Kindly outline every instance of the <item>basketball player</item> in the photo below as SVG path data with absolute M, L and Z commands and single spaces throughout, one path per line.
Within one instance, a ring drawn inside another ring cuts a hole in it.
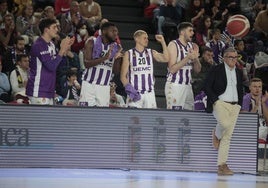
M 158 53 L 157 51 L 147 48 L 148 44 L 148 36 L 146 32 L 142 30 L 137 30 L 133 36 L 136 44 L 134 48 L 129 50 L 124 54 L 122 66 L 121 71 L 121 80 L 125 88 L 125 90 L 128 96 L 127 99 L 127 104 L 129 107 L 146 108 L 156 108 L 156 102 L 154 90 L 153 61 L 155 60 L 158 62 L 166 62 L 169 60 L 169 56 L 166 44 L 164 39 L 162 35 L 156 35 L 155 37 L 157 41 L 161 43 L 163 51 L 163 53 Z
M 114 24 L 110 22 L 105 22 L 101 27 L 102 34 L 96 38 L 91 38 L 87 41 L 85 45 L 84 56 L 84 64 L 86 68 L 84 71 L 82 78 L 82 85 L 79 102 L 80 106 L 99 106 L 108 107 L 110 100 L 110 86 L 109 86 L 113 68 L 114 63 L 117 58 L 121 48 L 119 46 L 115 41 L 118 35 L 118 29 Z M 120 58 L 117 59 L 120 60 Z
M 54 100 L 56 79 L 56 71 L 58 66 L 62 60 L 62 58 L 70 48 L 74 41 L 74 38 L 67 37 L 61 41 L 60 48 L 59 52 L 57 54 L 54 42 L 53 44 L 52 39 L 58 36 L 58 30 L 57 23 L 55 19 L 45 18 L 39 23 L 39 28 L 42 34 L 31 47 L 30 56 L 30 61 L 29 65 L 30 69 L 29 77 L 26 88 L 26 95 L 30 98 L 31 104 L 48 105 L 52 105 Z
M 170 59 L 168 63 L 168 72 L 167 79 L 165 87 L 165 92 L 167 104 L 167 109 L 175 109 L 180 110 L 184 109 L 189 110 L 193 110 L 194 100 L 192 88 L 191 83 L 191 74 L 192 68 L 197 74 L 201 69 L 201 65 L 198 58 L 199 54 L 199 49 L 197 45 L 191 42 L 194 34 L 193 27 L 192 23 L 186 22 L 182 22 L 178 27 L 179 38 L 170 42 L 168 46 L 169 55 Z

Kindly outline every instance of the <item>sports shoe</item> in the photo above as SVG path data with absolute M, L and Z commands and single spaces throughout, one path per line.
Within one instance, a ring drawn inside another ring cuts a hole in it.
M 232 175 L 235 173 L 231 170 L 230 170 L 228 166 L 226 165 L 228 164 L 222 164 L 224 165 L 219 165 L 218 168 L 218 173 L 217 171 L 218 175 Z
M 215 129 L 213 129 L 212 134 L 212 139 L 213 147 L 218 150 L 220 144 L 220 140 L 216 137 L 215 133 Z

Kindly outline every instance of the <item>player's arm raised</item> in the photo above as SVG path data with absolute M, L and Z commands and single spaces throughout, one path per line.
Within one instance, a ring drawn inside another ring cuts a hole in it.
M 162 47 L 163 53 L 160 53 L 154 50 L 151 52 L 153 52 L 153 56 L 156 61 L 159 62 L 163 62 L 165 63 L 169 61 L 169 55 L 166 43 L 165 42 L 164 37 L 161 35 L 155 35 L 156 40 L 160 43 Z

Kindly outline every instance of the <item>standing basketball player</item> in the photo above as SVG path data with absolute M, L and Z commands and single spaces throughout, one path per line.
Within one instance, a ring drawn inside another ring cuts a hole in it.
M 53 100 L 55 93 L 56 75 L 56 71 L 58 66 L 62 60 L 62 58 L 70 48 L 74 41 L 74 38 L 67 37 L 61 41 L 60 48 L 59 52 L 57 52 L 54 44 L 52 39 L 58 36 L 58 32 L 57 23 L 55 19 L 46 18 L 41 21 L 39 25 L 39 28 L 42 34 L 31 47 L 30 57 L 30 65 L 29 63 L 30 70 L 29 77 L 26 88 L 26 95 L 30 98 L 31 104 L 48 105 L 52 105 L 54 100 Z
M 170 59 L 168 63 L 168 72 L 167 79 L 165 87 L 165 92 L 167 104 L 167 109 L 176 109 L 180 110 L 184 109 L 189 110 L 193 110 L 194 100 L 192 88 L 191 83 L 191 74 L 192 68 L 197 74 L 201 69 L 201 65 L 198 58 L 199 54 L 199 49 L 197 45 L 191 42 L 194 34 L 193 29 L 193 24 L 186 22 L 182 22 L 178 27 L 179 38 L 170 42 L 168 46 L 169 55 Z
M 120 51 L 120 47 L 118 45 L 115 41 L 118 35 L 118 30 L 114 24 L 109 22 L 105 22 L 101 27 L 102 35 L 95 38 L 89 39 L 85 45 L 84 56 L 84 63 L 86 68 L 83 74 L 82 81 L 82 86 L 80 96 L 80 106 L 101 106 L 108 107 L 110 100 L 110 86 L 109 86 L 113 68 L 114 63 L 117 56 Z
M 166 44 L 164 39 L 162 35 L 156 35 L 155 37 L 157 41 L 161 43 L 163 51 L 163 53 L 158 53 L 157 51 L 147 48 L 148 44 L 148 36 L 146 32 L 142 30 L 137 30 L 133 36 L 136 43 L 135 48 L 129 50 L 124 54 L 122 66 L 121 71 L 121 80 L 125 88 L 125 90 L 128 96 L 127 100 L 127 104 L 129 107 L 146 108 L 156 108 L 156 102 L 154 90 L 153 60 L 160 62 L 168 62 L 169 58 L 169 54 L 168 53 Z

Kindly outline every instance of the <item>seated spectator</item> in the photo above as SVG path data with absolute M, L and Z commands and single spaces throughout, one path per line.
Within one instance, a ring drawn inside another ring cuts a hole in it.
M 239 39 L 238 39 L 234 41 L 234 47 L 237 51 L 238 55 L 238 60 L 237 67 L 241 70 L 243 71 L 243 80 L 245 81 L 249 81 L 248 73 L 246 67 L 247 69 L 246 65 L 247 67 L 248 56 L 246 52 L 245 51 L 245 45 L 243 40 Z
M 265 140 L 267 139 L 267 135 L 268 109 L 268 92 L 266 88 L 263 94 L 262 92 L 263 88 L 262 80 L 258 78 L 252 78 L 249 85 L 250 93 L 246 94 L 243 98 L 243 104 L 241 110 L 241 111 L 246 112 L 258 113 L 259 117 L 259 139 L 263 139 Z
M 0 26 L 3 27 L 3 25 L 2 25 L 4 22 L 4 17 L 6 14 L 10 14 L 9 10 L 8 12 L 8 7 L 7 0 L 0 0 Z
M 206 77 L 207 74 L 211 68 L 212 67 L 216 65 L 216 64 L 213 59 L 213 52 L 211 48 L 205 46 L 201 48 L 202 54 L 199 60 L 202 66 L 201 67 L 201 71 L 198 73 L 193 72 L 192 74 L 192 78 L 193 82 L 192 84 L 194 96 L 198 95 L 203 89 L 204 91 L 203 85 L 204 87 L 204 81 Z
M 2 62 L 0 58 L 0 99 L 1 103 L 3 102 L 5 103 L 10 102 L 10 85 L 7 75 L 4 73 L 2 73 Z
M 0 29 L 0 54 L 4 54 L 8 49 L 13 47 L 14 45 L 14 40 L 18 35 L 18 34 L 15 28 L 14 18 L 12 14 L 6 14 L 3 19 L 4 27 Z
M 72 1 L 70 7 L 70 11 L 67 12 L 62 14 L 59 16 L 58 17 L 60 24 L 61 28 L 61 32 L 65 35 L 74 35 L 74 34 L 76 30 L 76 25 L 80 22 L 82 21 L 82 17 L 79 12 L 79 4 L 76 0 Z
M 102 17 L 102 15 L 101 6 L 96 2 L 92 0 L 85 0 L 81 2 L 80 1 L 79 8 L 80 13 L 85 20 L 86 20 L 89 25 L 90 26 L 94 28 L 98 25 Z
M 110 82 L 110 107 L 126 107 L 126 104 L 123 97 L 122 96 L 117 94 L 116 91 L 117 86 L 114 82 Z
M 22 15 L 24 7 L 28 5 L 28 4 L 32 4 L 32 0 L 14 0 L 13 14 L 17 17 Z
M 73 70 L 68 70 L 66 74 L 66 80 L 64 80 L 61 84 L 61 89 L 59 95 L 63 97 L 63 101 L 62 104 L 65 105 L 77 106 L 78 104 L 81 87 L 79 82 L 77 80 L 77 72 Z
M 200 22 L 197 27 L 196 29 L 195 36 L 196 42 L 199 46 L 203 46 L 208 42 L 210 37 L 209 36 L 210 31 L 212 23 L 212 21 L 210 17 L 206 15 L 200 20 Z
M 263 41 L 264 45 L 268 48 L 268 26 L 267 22 L 268 18 L 268 4 L 267 2 L 266 9 L 258 13 L 258 14 L 255 20 L 254 27 L 255 31 L 254 32 L 254 36 L 255 36 L 257 40 Z
M 216 64 L 222 63 L 221 62 L 222 58 L 222 54 L 225 49 L 228 48 L 229 44 L 224 43 L 221 39 L 221 30 L 216 28 L 211 31 L 211 35 L 212 39 L 208 42 L 207 41 L 206 46 L 212 49 L 214 55 L 213 58 Z
M 176 8 L 176 5 L 174 0 L 165 0 L 165 4 L 160 6 L 160 10 L 158 20 L 158 34 L 164 35 L 167 43 L 172 40 L 176 38 L 177 38 L 177 26 L 180 21 L 180 18 Z
M 27 40 L 24 41 L 27 41 L 26 44 L 31 46 L 35 39 L 39 36 L 40 36 L 40 31 L 38 27 L 39 23 L 39 20 L 36 20 L 34 16 L 33 15 L 33 6 L 32 4 L 28 4 L 23 8 L 22 15 L 16 18 L 16 26 L 17 32 L 21 35 Z M 27 44 L 28 40 L 30 42 Z
M 46 6 L 44 9 L 43 14 L 43 18 L 45 18 L 56 19 L 55 14 L 54 8 L 51 6 Z
M 13 71 L 16 67 L 16 60 L 18 55 L 22 54 L 26 54 L 28 52 L 25 49 L 25 41 L 21 36 L 17 36 L 19 37 L 16 37 L 14 47 L 10 49 L 6 52 L 2 58 L 3 70 L 3 72 L 9 75 L 11 71 Z
M 70 10 L 70 5 L 72 1 L 73 0 L 55 0 L 55 7 L 54 5 L 55 11 L 55 15 L 57 15 L 71 11 Z
M 159 15 L 159 6 L 162 1 L 163 0 L 150 0 L 150 4 L 146 7 L 145 6 L 144 13 L 144 17 L 151 19 L 154 21 Z
M 205 16 L 205 8 L 204 8 L 201 0 L 191 0 L 190 6 L 187 12 L 188 12 L 187 18 L 186 19 L 191 22 L 194 26 L 195 27 L 197 26 L 200 20 L 203 16 L 204 14 Z
M 26 54 L 22 54 L 17 56 L 17 64 L 16 69 L 11 72 L 10 77 L 10 82 L 12 89 L 12 98 L 18 103 L 20 103 L 29 104 L 29 100 L 25 92 L 29 74 L 29 58 Z
M 215 27 L 216 27 L 221 24 L 224 19 L 226 14 L 228 13 L 228 9 L 221 3 L 221 0 L 212 0 L 212 4 L 207 14 L 210 15 L 213 20 Z
M 85 43 L 89 36 L 89 33 L 88 32 L 86 23 L 82 21 L 82 22 L 79 23 L 76 27 L 76 32 L 74 36 L 75 38 L 74 44 L 71 47 L 72 52 L 76 52 L 74 53 L 79 54 L 80 50 L 82 50 L 84 47 Z
M 223 6 L 227 8 L 228 10 L 228 14 L 232 15 L 239 14 L 240 12 L 240 2 L 239 4 L 238 0 L 226 0 L 222 1 Z

